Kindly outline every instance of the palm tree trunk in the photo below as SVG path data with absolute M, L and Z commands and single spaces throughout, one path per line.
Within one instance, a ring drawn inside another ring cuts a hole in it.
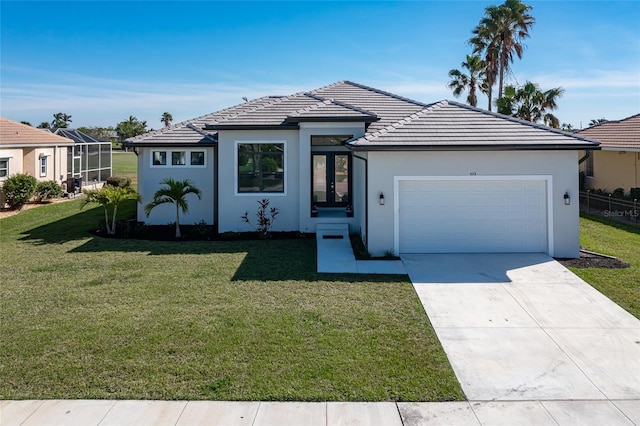
M 116 221 L 117 207 L 117 203 L 114 207 L 112 220 L 111 235 L 115 235 L 116 233 Z
M 111 234 L 111 230 L 108 217 L 108 209 L 106 205 L 104 206 L 105 218 L 105 222 L 107 233 L 107 234 Z
M 177 203 L 176 205 L 176 227 L 175 238 L 181 238 L 181 234 L 179 222 L 179 209 Z

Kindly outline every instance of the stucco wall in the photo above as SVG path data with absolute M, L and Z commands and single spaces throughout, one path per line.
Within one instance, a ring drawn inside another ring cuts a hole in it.
M 242 221 L 241 216 L 247 211 L 254 222 L 259 200 L 266 198 L 270 200 L 270 207 L 277 207 L 280 212 L 275 221 L 272 230 L 277 231 L 285 231 L 298 230 L 299 176 L 298 159 L 299 155 L 298 132 L 294 130 L 252 131 L 226 131 L 219 131 L 218 141 L 219 163 L 218 183 L 219 195 L 219 232 L 231 231 L 236 232 L 244 232 L 254 230 L 251 226 Z M 237 194 L 236 146 L 238 142 L 247 143 L 260 142 L 285 143 L 285 193 L 265 193 Z
M 141 202 L 138 206 L 137 220 L 150 224 L 161 225 L 175 222 L 175 206 L 171 204 L 162 205 L 153 209 L 148 218 L 145 214 L 144 206 L 153 200 L 153 194 L 161 187 L 160 181 L 165 178 L 170 177 L 176 180 L 190 179 L 197 188 L 201 190 L 201 200 L 192 194 L 187 196 L 188 206 L 188 213 L 180 213 L 180 224 L 196 224 L 204 220 L 207 224 L 214 224 L 214 182 L 215 170 L 214 147 L 206 148 L 140 148 L 138 158 L 138 191 L 141 195 Z M 191 150 L 200 151 L 205 151 L 205 167 L 172 166 L 160 167 L 151 167 L 151 156 L 153 151 L 173 151 Z
M 552 175 L 552 192 L 551 196 L 553 217 L 552 236 L 553 240 L 552 255 L 559 257 L 577 257 L 579 253 L 578 171 L 578 151 L 531 151 L 521 152 L 502 151 L 498 152 L 369 152 L 368 191 L 369 223 L 368 248 L 373 255 L 380 255 L 394 246 L 394 204 L 396 197 L 394 193 L 394 176 L 469 176 L 473 173 L 486 176 L 505 175 Z M 573 200 L 570 206 L 564 205 L 563 196 L 567 191 Z M 380 192 L 384 193 L 386 202 L 384 206 L 379 205 L 377 196 Z
M 14 174 L 18 174 L 23 173 L 23 153 L 21 148 L 15 148 L 11 149 L 0 149 L 0 158 L 9 158 L 9 176 Z
M 640 187 L 640 153 L 636 152 L 612 151 L 596 151 L 592 152 L 594 164 L 594 177 L 586 177 L 586 184 L 588 189 L 600 189 L 612 191 L 618 188 L 623 188 L 627 194 L 632 187 Z

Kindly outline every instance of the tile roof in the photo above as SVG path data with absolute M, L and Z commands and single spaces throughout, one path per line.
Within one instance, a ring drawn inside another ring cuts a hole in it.
M 76 143 L 93 143 L 102 142 L 97 139 L 87 134 L 76 129 L 64 128 L 58 128 L 54 130 L 53 129 L 53 133 L 57 135 L 71 139 Z
M 36 128 L 4 118 L 0 117 L 0 146 L 6 147 L 9 146 L 25 146 L 36 145 L 40 146 L 63 145 L 73 145 L 73 140 L 60 136 L 54 134 L 46 130 Z
M 286 121 L 291 123 L 305 121 L 334 121 L 339 118 L 342 121 L 358 121 L 373 122 L 379 119 L 376 114 L 360 109 L 354 107 L 332 99 L 328 99 L 317 103 L 311 106 L 294 112 L 286 117 Z
M 587 138 L 449 101 L 427 104 L 349 81 L 341 81 L 307 92 L 301 92 L 286 96 L 264 97 L 185 122 L 191 130 L 188 136 L 179 134 L 185 123 L 136 137 L 126 141 L 135 145 L 152 145 L 160 143 L 185 143 L 202 137 L 197 131 L 200 127 L 211 137 L 216 138 L 215 131 L 225 129 L 278 129 L 297 128 L 300 121 L 355 121 L 369 123 L 364 136 L 347 143 L 353 149 L 383 149 L 405 147 L 409 149 L 443 149 L 447 147 L 457 149 L 487 147 L 507 149 L 515 147 L 529 149 L 574 149 L 597 148 L 598 143 Z
M 491 147 L 504 149 L 516 146 L 520 149 L 548 148 L 557 148 L 575 149 L 586 147 L 595 148 L 598 142 L 536 124 L 476 108 L 467 105 L 445 100 L 431 105 L 386 127 L 375 132 L 369 132 L 362 137 L 349 142 L 350 146 L 357 149 L 395 148 L 404 147 L 409 149 L 417 147 L 435 149 Z
M 612 149 L 629 149 L 640 150 L 640 114 L 635 115 L 621 120 L 609 121 L 598 124 L 576 132 L 579 135 L 600 141 L 603 149 L 611 148 Z
M 217 133 L 203 130 L 206 125 L 213 124 L 228 116 L 234 115 L 271 101 L 281 97 L 267 97 L 260 98 L 218 111 L 175 124 L 169 127 L 151 131 L 135 137 L 128 138 L 125 142 L 131 145 L 138 146 L 148 145 L 152 146 L 157 145 L 184 144 L 214 144 L 217 140 Z

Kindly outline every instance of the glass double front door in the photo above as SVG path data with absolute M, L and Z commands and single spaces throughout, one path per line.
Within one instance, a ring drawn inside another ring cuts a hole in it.
M 338 152 L 314 152 L 312 155 L 312 205 L 319 207 L 345 207 L 351 204 L 351 157 L 350 153 Z

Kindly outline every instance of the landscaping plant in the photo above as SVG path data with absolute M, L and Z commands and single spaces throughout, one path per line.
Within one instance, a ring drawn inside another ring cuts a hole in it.
M 27 203 L 35 193 L 37 182 L 36 178 L 30 175 L 24 174 L 15 174 L 6 179 L 3 184 L 2 189 L 6 202 L 10 209 L 21 209 L 23 205 Z
M 42 203 L 43 202 L 54 198 L 58 198 L 62 196 L 63 190 L 61 186 L 54 181 L 50 180 L 51 181 L 44 181 L 38 182 L 35 188 L 35 196 L 38 202 Z
M 171 178 L 165 178 L 160 183 L 167 186 L 159 188 L 155 193 L 153 201 L 145 206 L 145 212 L 148 217 L 153 209 L 159 205 L 167 203 L 175 204 L 176 210 L 175 233 L 175 238 L 181 238 L 181 233 L 180 229 L 179 216 L 180 210 L 185 214 L 188 210 L 188 204 L 185 197 L 189 194 L 195 194 L 201 200 L 201 191 L 193 185 L 193 183 L 188 179 L 177 181 Z
M 90 203 L 96 203 L 101 205 L 104 209 L 106 231 L 108 235 L 116 235 L 117 211 L 119 205 L 126 200 L 139 200 L 139 195 L 134 191 L 127 187 L 117 187 L 106 185 L 102 188 L 93 190 L 84 190 L 83 192 L 86 196 L 81 204 L 81 208 Z M 111 222 L 109 219 L 109 210 L 111 210 Z
M 259 206 L 257 213 L 256 212 L 257 221 L 256 225 L 252 224 L 249 218 L 249 212 L 247 211 L 241 216 L 242 220 L 255 228 L 260 237 L 267 237 L 275 219 L 279 212 L 279 209 L 274 207 L 269 208 L 270 203 L 269 199 L 258 200 Z

